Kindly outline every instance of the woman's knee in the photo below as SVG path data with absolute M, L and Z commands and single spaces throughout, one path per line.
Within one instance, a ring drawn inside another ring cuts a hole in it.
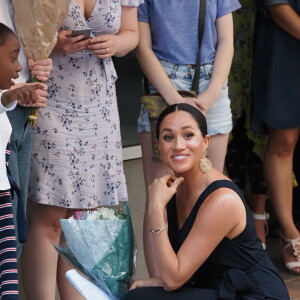
M 293 154 L 296 143 L 295 141 L 289 139 L 285 139 L 281 141 L 277 143 L 276 142 L 276 147 L 273 147 L 273 150 L 276 155 L 280 157 L 288 157 L 292 155 Z
M 293 135 L 280 135 L 282 136 L 275 137 L 269 136 L 268 146 L 268 150 L 272 152 L 276 155 L 280 157 L 287 157 L 292 155 L 294 151 L 298 139 L 297 136 Z
M 40 204 L 33 203 L 29 206 L 28 213 L 28 225 L 29 233 L 33 232 L 36 234 L 41 234 L 46 237 L 53 239 L 57 238 L 61 234 L 61 230 L 60 219 L 65 218 L 67 211 L 65 208 L 61 208 L 44 205 Z

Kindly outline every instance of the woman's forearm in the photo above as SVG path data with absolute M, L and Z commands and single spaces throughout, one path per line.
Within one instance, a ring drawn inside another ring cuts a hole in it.
M 122 31 L 118 33 L 118 39 L 119 39 L 117 52 L 115 54 L 116 57 L 120 57 L 124 56 L 136 47 L 138 42 L 138 32 L 127 30 L 126 31 Z
M 165 228 L 166 224 L 165 221 L 164 212 L 162 208 L 157 207 L 149 205 L 150 224 L 151 230 L 154 230 L 158 232 L 149 232 L 152 236 L 153 243 L 155 252 L 155 256 L 159 270 L 160 277 L 163 284 L 163 287 L 167 290 L 173 290 L 179 287 L 184 283 L 180 282 L 177 282 L 178 266 L 178 259 L 170 243 L 168 236 L 168 228 Z M 158 231 L 162 229 L 161 233 Z
M 142 69 L 145 75 L 149 81 L 156 89 L 162 96 L 167 102 L 169 105 L 181 102 L 182 99 L 172 84 L 166 73 L 166 72 L 152 50 L 153 49 L 147 48 L 149 49 L 142 48 L 138 46 L 136 52 L 137 58 Z
M 216 21 L 217 30 L 218 34 L 218 41 L 215 59 L 213 66 L 212 76 L 209 84 L 205 92 L 210 95 L 210 97 L 214 102 L 220 94 L 221 91 L 228 77 L 230 70 L 234 51 L 233 44 L 233 29 L 232 14 L 225 15 L 227 16 L 222 17 Z
M 286 4 L 280 4 L 276 5 L 268 6 L 267 10 L 268 14 L 270 17 L 276 24 L 287 32 L 295 38 L 299 40 L 300 40 L 300 17 L 290 5 Z
M 145 75 L 149 81 L 170 105 L 177 103 L 182 102 L 182 97 L 178 93 L 172 84 L 166 73 L 166 72 L 158 59 L 152 49 L 152 43 L 150 25 L 144 22 L 139 22 L 140 39 L 136 51 L 137 58 L 142 69 Z
M 115 55 L 116 56 L 120 57 L 125 55 L 136 47 L 139 39 L 139 35 L 137 17 L 137 9 L 136 7 L 132 7 L 122 6 L 121 15 L 121 26 L 119 31 L 117 35 L 118 41 L 118 46 Z

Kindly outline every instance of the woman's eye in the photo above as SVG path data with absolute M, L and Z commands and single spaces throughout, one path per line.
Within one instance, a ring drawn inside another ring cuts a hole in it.
M 187 133 L 183 136 L 185 136 L 185 138 L 190 138 L 194 136 L 194 134 L 192 133 Z
M 174 138 L 170 135 L 165 135 L 164 137 L 163 135 L 163 140 L 168 141 L 172 140 Z
M 14 62 L 17 60 L 17 57 L 11 57 L 11 61 Z

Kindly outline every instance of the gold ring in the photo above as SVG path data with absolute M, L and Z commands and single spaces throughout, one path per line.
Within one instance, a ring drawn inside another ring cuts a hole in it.
M 108 49 L 107 51 L 108 48 L 105 48 L 105 54 L 109 53 L 108 52 Z

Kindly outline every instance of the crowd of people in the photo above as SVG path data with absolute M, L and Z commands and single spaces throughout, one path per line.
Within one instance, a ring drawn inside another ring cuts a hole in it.
M 0 216 L 0 300 L 18 300 L 18 278 L 21 273 L 26 298 L 32 300 L 54 300 L 57 286 L 61 299 L 84 299 L 64 276 L 69 267 L 52 246 L 61 240 L 60 220 L 70 217 L 75 211 L 115 205 L 128 199 L 123 165 L 119 115 L 115 87 L 117 77 L 112 56 L 122 57 L 134 49 L 145 78 L 144 86 L 152 93 L 159 93 L 168 104 L 156 121 L 156 137 L 151 129 L 147 108 L 143 104 L 137 121 L 141 142 L 145 184 L 147 188 L 143 232 L 145 257 L 150 279 L 134 281 L 124 299 L 199 299 L 290 299 L 285 285 L 266 252 L 265 226 L 267 221 L 266 201 L 269 197 L 280 228 L 280 236 L 284 265 L 289 272 L 300 275 L 300 233 L 293 219 L 292 207 L 293 157 L 299 134 L 300 92 L 300 0 L 257 0 L 256 4 L 250 0 L 193 0 L 188 6 L 184 1 L 136 0 L 70 0 L 68 15 L 59 28 L 56 45 L 48 59 L 34 61 L 22 46 L 14 22 L 13 0 L 2 0 L 0 6 Z M 198 58 L 200 66 L 199 83 L 196 97 L 183 98 L 178 91 L 192 89 Z M 32 128 L 28 122 L 28 107 L 40 108 L 36 124 Z M 73 28 L 91 28 L 90 37 L 72 35 Z M 160 160 L 152 158 L 152 143 L 157 138 Z M 198 29 L 200 16 L 204 18 L 204 30 L 200 42 Z M 244 178 L 250 173 L 251 197 Z M 40 82 L 28 83 L 30 76 L 35 76 Z M 18 272 L 18 261 L 20 257 L 22 272 Z

